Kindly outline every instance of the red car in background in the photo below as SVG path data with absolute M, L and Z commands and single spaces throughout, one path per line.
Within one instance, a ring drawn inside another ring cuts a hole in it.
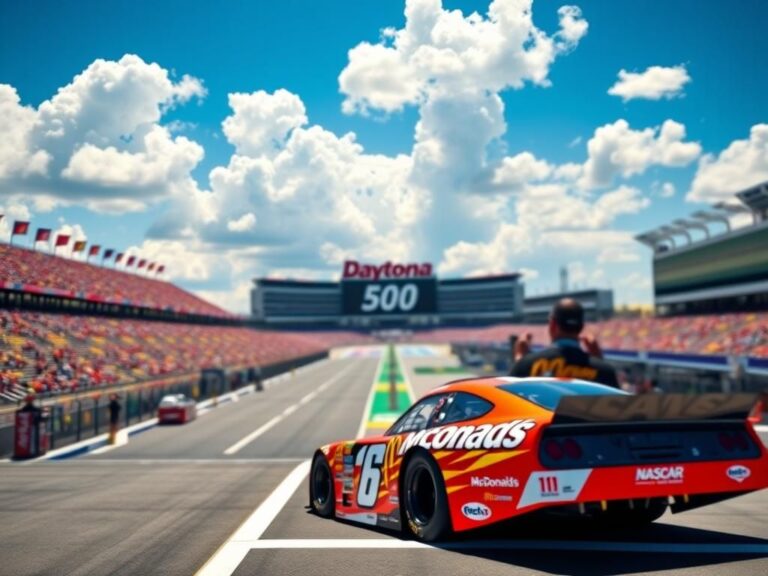
M 432 390 L 413 405 L 384 435 L 328 444 L 314 454 L 309 481 L 311 508 L 321 516 L 407 531 L 421 541 L 436 541 L 454 532 L 478 528 L 537 511 L 588 517 L 632 527 L 655 521 L 669 508 L 674 514 L 768 487 L 768 452 L 747 419 L 758 398 L 751 394 L 651 394 L 635 396 L 610 387 L 581 380 L 495 377 L 460 380 Z
M 158 407 L 158 422 L 161 424 L 167 424 L 171 423 L 182 424 L 195 419 L 197 415 L 196 401 L 182 394 L 165 395 L 161 400 Z

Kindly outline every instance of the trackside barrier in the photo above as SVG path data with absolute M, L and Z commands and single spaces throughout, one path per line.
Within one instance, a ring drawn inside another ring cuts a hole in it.
M 257 367 L 203 371 L 199 378 L 189 377 L 172 378 L 128 386 L 118 392 L 121 405 L 120 427 L 128 427 L 155 417 L 157 405 L 162 397 L 168 394 L 182 393 L 198 401 L 214 398 L 253 384 L 256 390 L 260 389 L 261 381 L 327 357 L 327 353 L 320 353 L 275 364 L 261 368 Z M 46 404 L 49 416 L 45 424 L 49 450 L 59 448 L 98 436 L 109 431 L 109 405 L 111 391 L 89 391 L 81 394 L 53 400 Z M 0 415 L 0 458 L 10 457 L 14 451 L 14 432 L 15 426 L 14 410 Z

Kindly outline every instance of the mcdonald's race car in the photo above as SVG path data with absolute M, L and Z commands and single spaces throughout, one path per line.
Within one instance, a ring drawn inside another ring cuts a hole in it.
M 674 514 L 768 487 L 768 453 L 747 417 L 757 404 L 752 394 L 651 394 L 635 396 L 610 387 L 581 380 L 496 377 L 455 381 L 429 392 L 412 406 L 383 435 L 325 445 L 313 455 L 309 486 L 311 508 L 320 516 L 407 531 L 421 541 L 436 541 L 456 532 L 482 527 L 536 511 L 553 511 L 608 520 L 612 525 L 635 526 L 653 522 L 669 508 Z

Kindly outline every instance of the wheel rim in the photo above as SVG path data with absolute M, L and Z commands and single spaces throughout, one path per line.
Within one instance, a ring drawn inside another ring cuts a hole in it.
M 331 487 L 330 471 L 326 466 L 318 465 L 315 469 L 313 476 L 313 487 L 314 499 L 317 505 L 322 506 L 329 500 Z
M 433 517 L 435 512 L 436 502 L 436 492 L 434 483 L 431 475 L 426 467 L 419 467 L 412 475 L 408 492 L 408 503 L 412 518 L 415 523 L 422 526 L 429 524 Z

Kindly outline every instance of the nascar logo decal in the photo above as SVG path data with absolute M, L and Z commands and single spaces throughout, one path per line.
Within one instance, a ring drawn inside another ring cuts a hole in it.
M 751 475 L 751 471 L 748 467 L 741 465 L 732 465 L 727 469 L 726 473 L 729 478 L 739 483 L 743 482 L 746 479 Z
M 528 431 L 535 427 L 535 421 L 528 419 L 493 425 L 488 424 L 460 426 L 450 426 L 412 432 L 406 437 L 399 449 L 398 454 L 402 455 L 411 448 L 417 445 L 428 450 L 440 450 L 445 449 L 456 450 L 499 449 L 497 448 L 513 449 L 520 445 L 525 439 Z
M 637 468 L 635 480 L 636 484 L 663 484 L 682 483 L 684 479 L 684 468 L 681 466 L 660 466 L 656 467 L 651 467 Z
M 461 509 L 464 516 L 469 519 L 475 521 L 483 521 L 489 519 L 492 515 L 491 509 L 482 503 L 472 502 L 463 505 Z

